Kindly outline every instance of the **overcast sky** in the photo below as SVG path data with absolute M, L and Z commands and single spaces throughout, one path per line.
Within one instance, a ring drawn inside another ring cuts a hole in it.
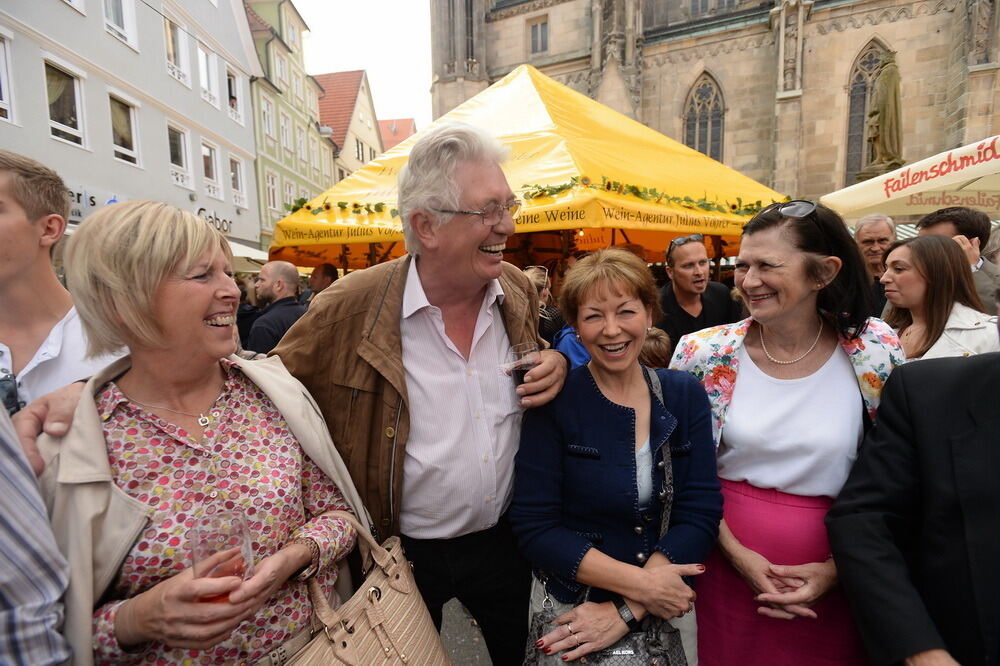
M 429 0 L 294 0 L 294 4 L 312 30 L 303 43 L 307 73 L 312 74 L 361 69 L 365 69 L 374 99 L 376 114 L 381 119 L 414 117 L 419 130 L 425 128 L 431 120 L 431 70 Z

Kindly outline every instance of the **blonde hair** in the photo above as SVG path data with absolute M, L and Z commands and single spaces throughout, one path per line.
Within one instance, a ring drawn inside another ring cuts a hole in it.
M 560 296 L 560 308 L 567 322 L 575 327 L 582 301 L 595 287 L 622 288 L 628 293 L 634 294 L 650 312 L 654 321 L 658 320 L 660 315 L 659 293 L 656 287 L 655 281 L 645 262 L 629 251 L 615 248 L 610 248 L 596 251 L 577 261 L 567 272 L 563 281 Z
M 669 335 L 661 329 L 654 327 L 650 327 L 647 331 L 646 337 L 640 352 L 639 359 L 640 363 L 653 368 L 666 368 L 670 365 L 671 358 L 672 344 Z
M 155 300 L 160 284 L 170 275 L 188 273 L 206 252 L 219 247 L 231 262 L 232 254 L 224 237 L 204 220 L 194 214 L 165 203 L 148 201 L 130 201 L 107 206 L 90 215 L 70 238 L 65 257 L 67 284 L 88 337 L 88 354 L 93 356 L 109 353 L 129 344 L 152 348 L 163 345 L 163 332 L 154 317 Z
M 0 172 L 7 172 L 10 176 L 10 196 L 24 209 L 28 219 L 33 222 L 44 216 L 54 214 L 66 219 L 69 214 L 70 203 L 68 191 L 62 179 L 55 171 L 32 159 L 10 151 L 0 149 Z

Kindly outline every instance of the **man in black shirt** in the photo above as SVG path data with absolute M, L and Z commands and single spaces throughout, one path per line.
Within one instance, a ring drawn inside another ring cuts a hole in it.
M 273 261 L 264 265 L 255 280 L 256 293 L 259 304 L 269 304 L 252 324 L 245 349 L 261 353 L 268 353 L 274 348 L 286 332 L 305 312 L 306 308 L 297 302 L 298 286 L 298 273 L 294 265 L 285 261 Z
M 723 284 L 709 281 L 709 261 L 702 234 L 694 234 L 673 239 L 667 249 L 667 271 L 670 281 L 662 287 L 660 294 L 663 317 L 656 325 L 670 336 L 671 345 L 675 347 L 682 336 L 701 329 L 737 321 L 742 318 L 742 310 L 739 303 L 732 298 L 728 288 Z

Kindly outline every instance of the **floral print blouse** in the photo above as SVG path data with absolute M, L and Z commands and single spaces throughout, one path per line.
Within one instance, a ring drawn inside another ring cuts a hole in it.
M 312 538 L 321 548 L 319 582 L 329 592 L 337 579 L 335 563 L 352 549 L 356 534 L 343 520 L 316 516 L 332 509 L 349 510 L 339 489 L 304 453 L 270 400 L 230 361 L 222 360 L 227 377 L 223 391 L 211 411 L 212 420 L 200 441 L 131 402 L 114 383 L 107 384 L 97 398 L 114 482 L 131 497 L 155 509 L 149 524 L 129 552 L 111 589 L 93 614 L 95 662 L 138 664 L 250 664 L 309 626 L 312 610 L 305 583 L 287 581 L 255 615 L 238 626 L 228 640 L 206 651 L 170 647 L 152 642 L 135 652 L 123 652 L 114 635 L 116 610 L 127 600 L 191 566 L 187 533 L 196 517 L 213 510 L 243 510 L 251 533 L 256 563 L 298 537 Z
M 705 329 L 682 337 L 678 343 L 670 368 L 691 372 L 702 382 L 709 397 L 713 415 L 713 430 L 716 446 L 719 444 L 727 410 L 731 400 L 738 372 L 737 351 L 742 345 L 754 319 L 748 318 L 739 322 Z M 905 359 L 898 337 L 891 327 L 880 319 L 869 318 L 864 332 L 858 337 L 851 340 L 840 338 L 840 345 L 852 362 L 869 418 L 874 421 L 883 385 L 893 368 L 904 363 Z

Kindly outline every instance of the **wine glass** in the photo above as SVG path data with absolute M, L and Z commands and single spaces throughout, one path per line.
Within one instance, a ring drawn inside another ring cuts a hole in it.
M 538 345 L 533 342 L 526 342 L 510 346 L 509 354 L 510 358 L 510 373 L 516 385 L 520 385 L 524 383 L 526 374 L 527 374 L 540 363 L 540 359 Z
M 245 580 L 251 576 L 253 563 L 253 553 L 251 535 L 244 515 L 238 511 L 218 511 L 198 517 L 189 532 L 189 542 L 192 554 L 194 578 L 237 576 Z M 228 600 L 229 593 L 200 598 L 204 602 L 223 602 Z

